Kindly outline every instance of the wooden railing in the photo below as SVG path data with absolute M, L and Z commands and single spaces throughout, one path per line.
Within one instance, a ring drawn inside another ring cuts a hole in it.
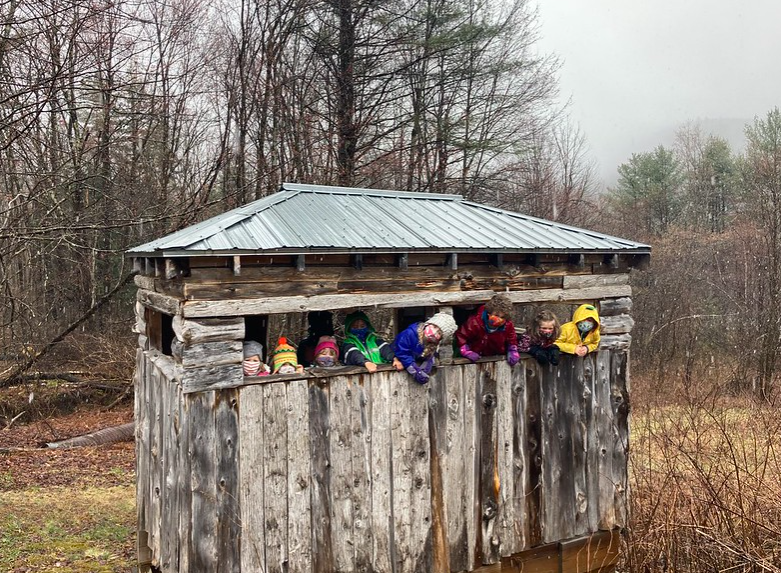
M 396 371 L 268 381 L 235 388 L 182 394 L 170 357 L 139 351 L 136 382 L 139 535 L 152 563 L 166 571 L 322 572 L 339 571 L 469 571 L 534 547 L 626 524 L 628 409 L 626 352 L 600 351 L 584 358 L 564 357 L 558 367 L 541 367 L 528 358 L 513 368 L 501 360 L 439 367 L 427 386 L 416 385 L 406 373 Z

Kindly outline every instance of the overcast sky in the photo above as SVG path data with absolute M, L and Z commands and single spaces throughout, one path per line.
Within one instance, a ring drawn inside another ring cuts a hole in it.
M 542 52 L 558 54 L 564 63 L 559 74 L 562 99 L 571 98 L 570 116 L 585 134 L 603 180 L 610 184 L 614 183 L 616 167 L 634 153 L 648 151 L 659 144 L 670 145 L 675 129 L 687 122 L 700 122 L 705 131 L 719 131 L 735 145 L 742 143 L 741 126 L 781 104 L 781 0 L 538 0 Z

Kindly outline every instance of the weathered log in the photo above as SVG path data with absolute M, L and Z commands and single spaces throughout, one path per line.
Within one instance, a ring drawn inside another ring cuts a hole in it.
M 600 316 L 611 316 L 631 313 L 632 307 L 632 299 L 628 297 L 624 297 L 620 298 L 599 300 L 599 312 Z
M 177 338 L 187 346 L 210 342 L 240 340 L 245 337 L 245 322 L 243 317 L 227 318 L 217 318 L 193 320 L 185 319 L 180 316 L 174 316 L 172 320 L 172 327 Z
M 629 315 L 623 314 L 621 315 L 600 317 L 600 330 L 601 334 L 619 334 L 630 333 L 634 325 L 634 319 Z
M 102 445 L 119 442 L 130 441 L 134 440 L 135 430 L 135 422 L 128 423 L 98 430 L 79 436 L 53 442 L 47 442 L 46 447 L 52 449 L 67 449 L 71 448 Z
M 629 275 L 624 273 L 619 274 L 593 275 L 571 275 L 563 277 L 563 288 L 568 289 L 575 289 L 605 286 L 621 286 L 629 284 Z
M 599 350 L 626 350 L 630 347 L 632 338 L 630 334 L 617 334 L 615 335 L 608 335 L 602 336 L 599 345 Z
M 180 300 L 174 297 L 156 292 L 143 289 L 137 290 L 137 300 L 149 308 L 162 313 L 173 316 L 179 314 L 181 304 Z
M 401 294 L 372 294 L 356 295 L 340 294 L 330 295 L 281 297 L 270 299 L 229 300 L 215 301 L 187 301 L 183 303 L 183 317 L 188 318 L 242 316 L 257 314 L 273 314 L 289 312 L 308 312 L 322 310 L 334 310 L 359 307 L 398 308 L 417 306 L 440 306 L 456 304 L 474 304 L 486 302 L 496 293 L 492 289 L 460 292 L 420 292 Z M 618 286 L 594 287 L 579 289 L 551 289 L 520 291 L 511 291 L 506 293 L 513 303 L 580 301 L 627 296 L 631 294 L 631 286 Z

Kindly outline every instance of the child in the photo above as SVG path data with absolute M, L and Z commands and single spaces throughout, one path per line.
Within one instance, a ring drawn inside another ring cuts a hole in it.
M 308 335 L 298 344 L 297 357 L 300 365 L 308 367 L 314 364 L 314 359 L 315 349 L 319 342 L 322 336 L 334 336 L 332 313 L 329 311 L 314 311 L 309 313 L 307 318 L 308 324 Z
M 562 352 L 583 356 L 597 349 L 600 339 L 599 318 L 597 310 L 593 305 L 583 304 L 576 309 L 573 315 L 572 321 L 566 323 L 561 326 L 561 332 L 555 343 Z
M 519 352 L 524 352 L 529 354 L 536 359 L 538 363 L 545 365 L 550 364 L 557 365 L 559 360 L 559 349 L 554 343 L 560 335 L 560 328 L 558 320 L 554 313 L 548 310 L 542 310 L 535 317 L 531 327 L 527 333 L 522 334 L 519 340 L 518 348 Z
M 326 368 L 336 366 L 338 362 L 339 353 L 335 338 L 332 336 L 321 336 L 314 350 L 313 366 L 322 367 Z
M 270 374 L 270 368 L 262 362 L 263 347 L 259 342 L 252 340 L 248 340 L 243 343 L 243 360 L 242 364 L 244 376 L 264 376 Z
M 393 343 L 394 350 L 402 368 L 406 369 L 417 383 L 422 384 L 427 383 L 441 342 L 450 340 L 456 330 L 457 326 L 452 316 L 445 313 L 437 313 L 424 322 L 414 323 L 398 334 Z
M 392 363 L 399 370 L 401 365 L 395 358 L 393 347 L 377 336 L 366 314 L 358 311 L 348 315 L 345 319 L 345 338 L 343 346 L 343 363 L 348 365 L 364 366 L 371 374 L 377 371 L 377 364 Z
M 475 363 L 481 356 L 506 354 L 508 364 L 513 366 L 519 362 L 518 341 L 514 326 L 510 318 L 512 311 L 512 303 L 506 295 L 496 294 L 483 306 L 479 307 L 476 313 L 468 318 L 461 326 L 455 334 L 460 355 Z
M 296 349 L 288 343 L 286 337 L 280 337 L 277 345 L 273 353 L 273 374 L 286 374 L 303 373 L 303 366 L 299 365 L 297 360 Z

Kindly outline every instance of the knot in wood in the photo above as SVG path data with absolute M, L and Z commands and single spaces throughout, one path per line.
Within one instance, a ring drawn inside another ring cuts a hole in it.
M 492 408 L 496 406 L 497 401 L 495 395 L 491 393 L 487 393 L 483 395 L 483 403 L 484 407 L 488 408 Z
M 483 518 L 486 522 L 492 519 L 497 515 L 498 506 L 494 500 L 489 498 L 485 502 L 483 510 Z

